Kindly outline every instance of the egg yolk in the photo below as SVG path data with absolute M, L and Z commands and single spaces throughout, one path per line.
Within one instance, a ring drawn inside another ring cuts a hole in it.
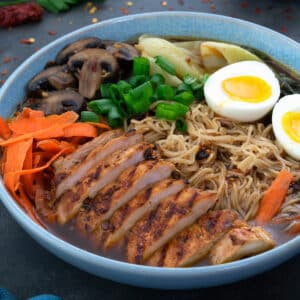
M 252 103 L 257 103 L 262 102 L 269 98 L 272 94 L 272 90 L 269 84 L 261 78 L 253 76 L 237 76 L 239 77 L 234 77 L 226 79 L 222 81 L 222 86 L 223 90 L 227 93 L 232 100 L 247 102 Z
M 285 132 L 292 140 L 298 143 L 300 143 L 300 112 L 288 112 L 284 114 L 282 118 L 282 125 Z

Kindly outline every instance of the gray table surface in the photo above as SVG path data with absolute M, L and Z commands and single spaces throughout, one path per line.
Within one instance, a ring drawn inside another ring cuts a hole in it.
M 116 283 L 87 274 L 65 263 L 48 252 L 29 237 L 15 222 L 0 203 L 0 286 L 5 287 L 10 290 L 20 299 L 25 299 L 30 296 L 41 293 L 54 293 L 65 299 L 189 299 L 216 299 L 220 297 L 228 299 L 300 299 L 300 256 L 297 256 L 271 271 L 243 281 L 225 286 L 187 291 L 164 291 L 138 288 Z M 128 1 L 107 0 L 103 4 L 99 4 L 99 9 L 95 14 L 91 14 L 81 5 L 66 13 L 58 15 L 54 15 L 46 13 L 42 22 L 34 24 L 30 24 L 10 29 L 0 29 L 0 85 L 23 61 L 40 48 L 57 38 L 80 27 L 91 24 L 93 17 L 100 21 L 127 14 L 156 11 L 179 10 L 216 13 L 248 20 L 266 26 L 282 33 L 300 42 L 300 1 L 258 0 L 247 1 L 229 0 L 170 0 L 166 1 L 152 0 L 132 0 L 132 6 L 128 6 Z M 35 43 L 30 45 L 20 43 L 21 38 L 35 38 Z

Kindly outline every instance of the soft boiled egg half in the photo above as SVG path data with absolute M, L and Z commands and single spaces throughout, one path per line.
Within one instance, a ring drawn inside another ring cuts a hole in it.
M 252 122 L 260 119 L 268 113 L 273 107 L 279 98 L 280 94 L 280 87 L 279 82 L 272 70 L 265 63 L 254 61 L 243 61 L 226 66 L 213 73 L 208 79 L 204 86 L 204 93 L 207 104 L 217 114 L 231 119 L 236 121 L 245 122 Z
M 272 117 L 272 124 L 274 133 L 276 138 L 278 142 L 289 155 L 295 159 L 300 160 L 300 94 L 296 94 L 283 97 L 275 106 L 273 110 Z

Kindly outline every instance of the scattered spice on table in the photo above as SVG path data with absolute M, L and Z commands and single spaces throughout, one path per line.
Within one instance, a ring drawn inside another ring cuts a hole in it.
M 129 12 L 127 8 L 121 7 L 120 10 L 122 14 L 127 15 L 129 14 Z
M 261 8 L 257 7 L 255 9 L 255 13 L 258 14 L 262 13 L 261 12 Z
M 287 31 L 288 31 L 286 26 L 281 26 L 280 31 L 283 33 L 287 33 Z
M 95 14 L 97 12 L 98 8 L 96 6 L 92 6 L 89 11 L 89 14 Z
M 35 41 L 35 38 L 31 37 L 32 38 L 24 38 L 20 40 L 20 43 L 23 44 L 31 44 L 35 43 L 36 39 Z
M 1 75 L 4 76 L 6 76 L 8 74 L 8 70 L 6 69 L 5 69 L 1 71 Z
M 5 64 L 10 63 L 12 59 L 10 58 L 12 57 L 7 56 L 3 58 L 2 62 Z
M 168 2 L 166 1 L 161 1 L 161 5 L 165 7 L 166 6 L 168 5 Z
M 36 22 L 42 20 L 42 19 L 44 12 L 43 8 L 39 5 L 36 3 L 33 2 L 29 3 L 24 3 L 13 5 L 8 6 L 0 7 L 0 27 L 6 28 L 11 27 L 12 27 L 23 24 L 29 22 Z
M 132 7 L 133 6 L 133 2 L 131 1 L 127 1 L 126 4 L 128 7 Z
M 244 9 L 248 7 L 249 5 L 250 4 L 246 1 L 245 1 L 241 3 L 240 6 L 240 7 Z
M 48 30 L 48 35 L 53 36 L 57 34 L 57 32 L 52 30 Z
M 91 23 L 97 23 L 99 21 L 98 18 L 92 18 Z

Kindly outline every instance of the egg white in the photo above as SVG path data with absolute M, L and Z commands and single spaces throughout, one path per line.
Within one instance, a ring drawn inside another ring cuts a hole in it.
M 285 113 L 290 112 L 300 112 L 300 94 L 295 94 L 293 95 L 289 95 L 282 98 L 275 106 L 272 113 L 272 124 L 274 133 L 276 138 L 278 142 L 289 155 L 297 160 L 300 160 L 300 143 L 293 140 L 288 135 L 283 128 L 282 119 Z
M 257 61 L 244 61 L 242 62 L 234 63 L 218 70 L 210 76 L 204 86 L 204 93 L 207 104 L 217 114 L 231 119 L 236 121 L 245 122 L 252 122 L 260 119 L 268 113 L 273 107 L 279 98 L 280 94 L 280 87 L 279 82 L 272 70 L 265 64 Z M 228 94 L 222 89 L 222 82 L 226 79 L 238 76 L 253 76 L 258 77 L 268 83 L 271 88 L 271 94 L 269 98 L 264 101 L 257 103 L 252 103 L 241 101 L 232 100 Z

